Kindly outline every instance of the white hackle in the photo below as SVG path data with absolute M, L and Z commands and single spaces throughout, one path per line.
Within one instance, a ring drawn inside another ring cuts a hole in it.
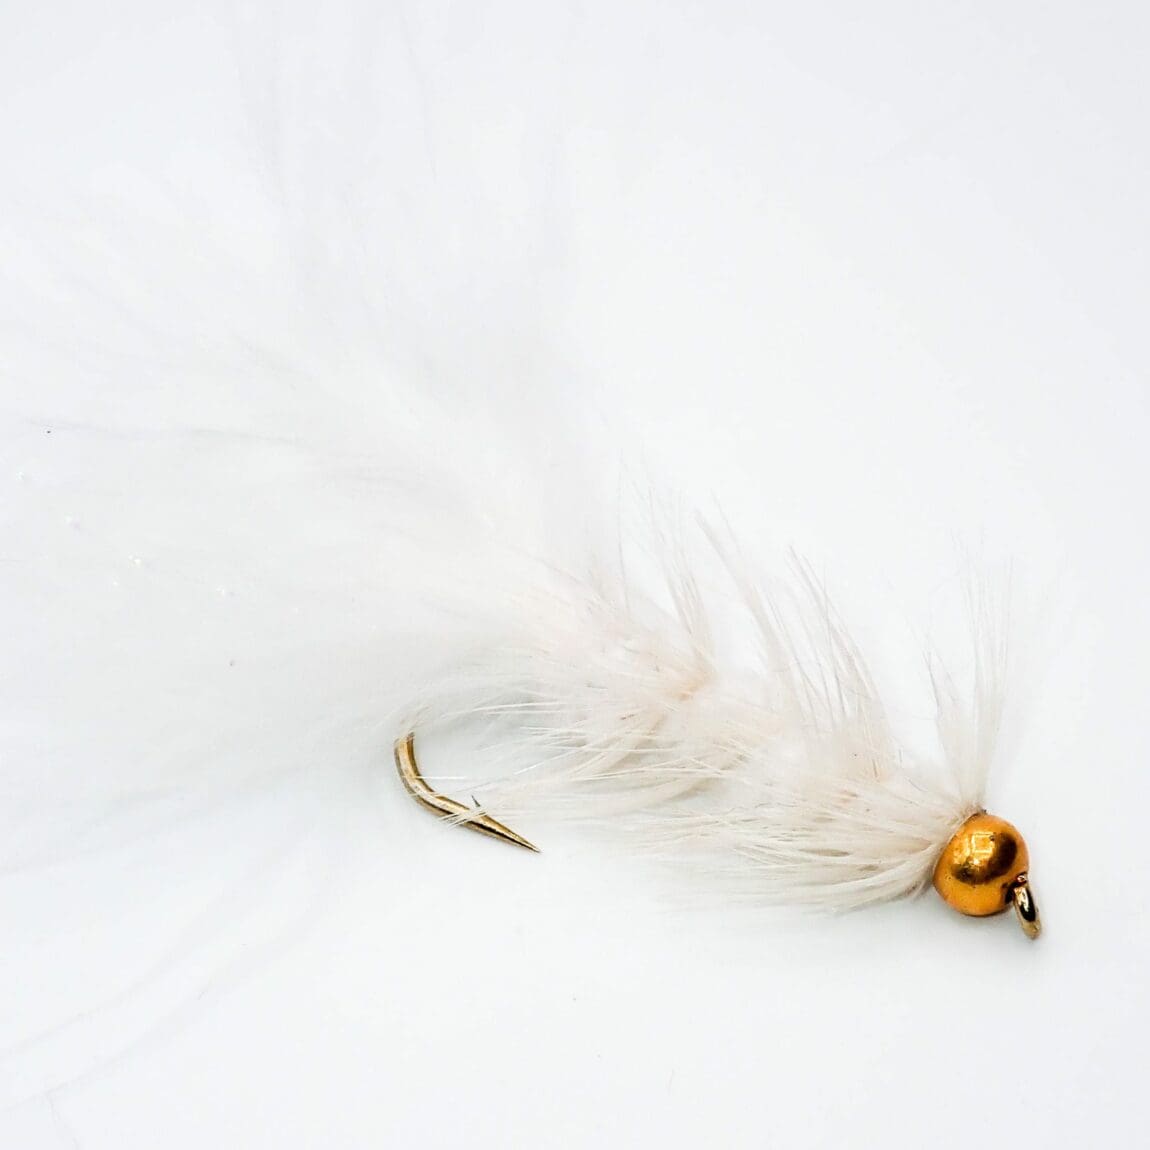
M 412 688 L 411 701 L 395 717 L 396 734 L 480 722 L 482 750 L 518 767 L 478 780 L 451 780 L 499 819 L 559 815 L 614 827 L 650 853 L 692 863 L 691 870 L 728 895 L 841 910 L 913 894 L 927 883 L 941 847 L 967 817 L 980 808 L 1001 715 L 1005 650 L 991 611 L 983 604 L 975 614 L 974 683 L 966 694 L 934 658 L 928 661 L 937 736 L 935 754 L 914 753 L 897 738 L 869 667 L 807 564 L 794 559 L 792 580 L 768 594 L 729 539 L 704 524 L 701 529 L 727 587 L 708 592 L 684 545 L 661 542 L 657 584 L 648 594 L 634 577 L 575 576 L 541 565 L 529 587 L 493 596 L 487 634 Z M 750 661 L 724 649 L 716 637 L 716 617 L 754 637 Z

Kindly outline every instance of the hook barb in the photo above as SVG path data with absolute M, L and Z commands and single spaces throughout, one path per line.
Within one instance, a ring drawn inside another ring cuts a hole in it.
M 486 813 L 472 809 L 460 802 L 434 790 L 423 776 L 416 757 L 414 732 L 410 732 L 395 743 L 394 754 L 397 771 L 406 790 L 420 805 L 442 817 L 484 834 L 538 853 L 538 847 Z

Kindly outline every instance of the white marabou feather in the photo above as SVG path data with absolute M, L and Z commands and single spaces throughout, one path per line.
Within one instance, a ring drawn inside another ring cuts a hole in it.
M 187 8 L 164 51 L 172 68 L 194 52 L 212 79 L 170 86 L 195 108 L 194 129 L 175 112 L 158 134 L 135 87 L 91 103 L 77 93 L 115 92 L 116 62 L 99 54 L 58 109 L 72 145 L 12 168 L 0 206 L 0 597 L 5 633 L 0 652 L 0 893 L 8 920 L 33 919 L 26 955 L 0 954 L 0 1084 L 15 1098 L 68 1081 L 137 1040 L 257 939 L 287 928 L 323 866 L 302 867 L 266 926 L 267 874 L 305 848 L 316 821 L 379 805 L 389 746 L 403 731 L 479 721 L 506 772 L 473 790 L 498 815 L 557 813 L 616 827 L 649 853 L 678 857 L 717 892 L 844 909 L 917 890 L 950 830 L 981 803 L 1001 705 L 1002 642 L 984 615 L 970 691 L 934 665 L 938 753 L 914 754 L 898 741 L 871 675 L 809 569 L 798 564 L 790 590 L 765 582 L 718 530 L 656 530 L 650 546 L 611 544 L 630 535 L 601 489 L 614 452 L 582 429 L 597 417 L 560 304 L 571 291 L 563 69 L 552 66 L 570 40 L 564 25 L 517 10 L 504 18 L 541 23 L 515 47 L 493 22 L 487 51 L 456 52 L 450 12 L 410 29 L 405 12 L 352 3 L 294 9 L 244 4 L 235 28 Z M 451 68 L 420 66 L 446 44 Z M 491 66 L 514 50 L 517 68 Z
M 656 585 L 598 565 L 581 577 L 542 563 L 509 589 L 472 572 L 468 581 L 490 591 L 488 637 L 456 651 L 439 672 L 421 680 L 393 723 L 397 734 L 455 724 L 482 725 L 488 756 L 519 764 L 516 770 L 479 779 L 453 779 L 498 819 L 557 815 L 595 822 L 626 833 L 636 845 L 692 867 L 714 894 L 842 910 L 912 894 L 926 884 L 943 845 L 967 817 L 980 808 L 1001 718 L 1005 655 L 1000 617 L 982 595 L 971 616 L 975 650 L 969 691 L 933 659 L 927 661 L 935 711 L 935 753 L 913 752 L 899 740 L 869 667 L 807 564 L 793 559 L 791 580 L 768 593 L 728 537 L 701 523 L 695 531 L 705 539 L 727 587 L 703 579 L 688 554 L 698 551 L 656 532 Z M 749 662 L 716 638 L 717 625 L 755 638 Z

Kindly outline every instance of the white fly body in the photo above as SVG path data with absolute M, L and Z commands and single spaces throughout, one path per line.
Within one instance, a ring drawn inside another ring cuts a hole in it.
M 541 563 L 530 586 L 511 592 L 491 581 L 487 638 L 457 649 L 438 671 L 419 680 L 394 720 L 396 735 L 465 722 L 484 726 L 483 745 L 519 767 L 466 785 L 479 804 L 498 818 L 555 815 L 612 826 L 650 852 L 689 864 L 721 894 L 842 910 L 912 894 L 927 883 L 942 846 L 968 816 L 980 809 L 1002 711 L 1005 649 L 992 609 L 983 606 L 975 616 L 974 683 L 964 692 L 935 659 L 928 660 L 938 740 L 934 754 L 914 753 L 899 740 L 869 667 L 807 564 L 795 559 L 789 584 L 768 594 L 730 540 L 704 524 L 702 529 L 728 587 L 704 591 L 683 546 L 663 542 L 660 589 L 646 594 L 636 580 L 570 576 Z M 723 597 L 735 602 L 734 622 L 753 633 L 756 648 L 751 666 L 729 655 L 715 636 Z

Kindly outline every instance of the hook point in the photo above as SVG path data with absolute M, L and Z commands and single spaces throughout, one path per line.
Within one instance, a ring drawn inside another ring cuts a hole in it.
M 439 816 L 476 831 L 540 854 L 540 848 L 486 813 L 474 809 L 433 789 L 422 774 L 415 753 L 415 732 L 410 732 L 394 744 L 394 755 L 397 771 L 406 790 L 418 803 Z

